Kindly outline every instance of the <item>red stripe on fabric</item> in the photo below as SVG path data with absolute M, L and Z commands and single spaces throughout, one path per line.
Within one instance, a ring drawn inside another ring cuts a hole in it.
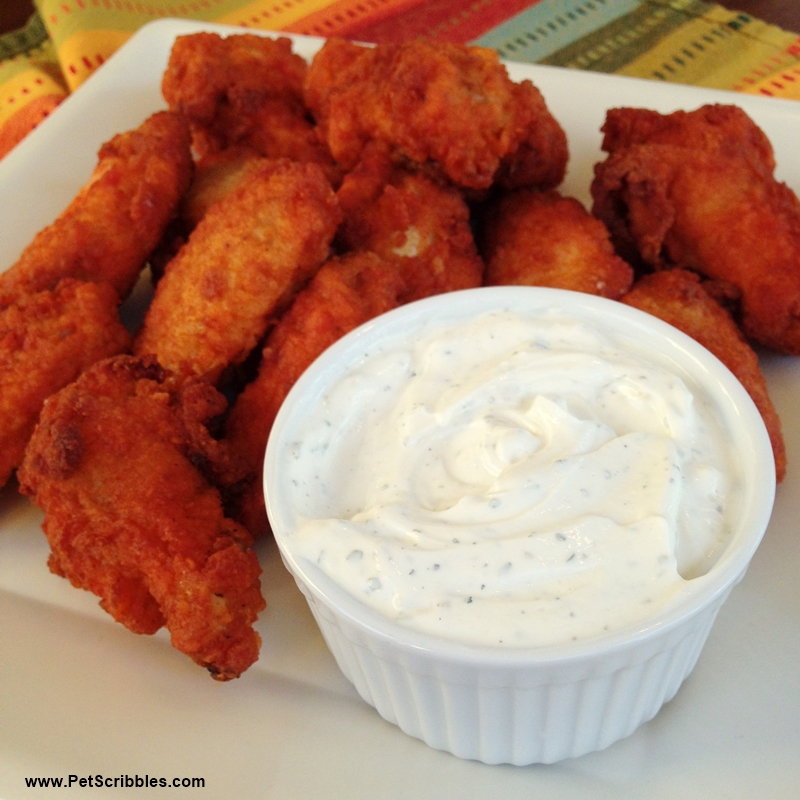
M 420 37 L 427 37 L 457 43 L 467 43 L 542 0 L 474 0 L 466 5 L 463 0 L 429 0 L 386 19 L 366 24 L 356 23 L 339 34 L 353 39 L 376 43 L 399 42 Z

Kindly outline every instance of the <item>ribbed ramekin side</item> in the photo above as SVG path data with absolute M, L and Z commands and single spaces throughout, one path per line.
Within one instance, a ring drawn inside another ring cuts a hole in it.
M 399 726 L 405 733 L 462 758 L 478 760 L 488 764 L 509 763 L 518 765 L 549 763 L 603 749 L 630 734 L 657 714 L 664 703 L 671 699 L 695 665 L 724 597 L 692 618 L 678 636 L 673 630 L 659 647 L 651 641 L 640 649 L 633 648 L 625 662 L 618 659 L 612 669 L 600 658 L 590 671 L 582 664 L 579 678 L 569 663 L 554 675 L 551 665 L 539 675 L 535 664 L 519 664 L 488 667 L 484 664 L 451 664 L 430 655 L 411 653 L 384 640 L 376 640 L 312 596 L 306 595 L 311 609 L 328 646 L 345 676 L 352 682 L 361 697 L 385 719 Z

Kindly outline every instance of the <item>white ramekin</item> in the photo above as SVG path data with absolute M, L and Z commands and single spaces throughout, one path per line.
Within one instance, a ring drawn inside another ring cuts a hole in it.
M 548 763 L 602 749 L 627 736 L 652 717 L 674 696 L 695 665 L 716 616 L 733 586 L 742 578 L 768 524 L 776 489 L 771 445 L 758 411 L 741 385 L 717 359 L 690 338 L 657 319 L 626 305 L 585 294 L 532 287 L 491 287 L 451 293 L 413 303 L 377 318 L 338 341 L 307 370 L 288 395 L 272 430 L 265 459 L 264 482 L 268 514 L 283 561 L 300 588 L 339 667 L 366 702 L 408 734 L 462 758 L 520 765 Z M 679 603 L 638 625 L 590 640 L 551 647 L 512 649 L 460 645 L 409 629 L 364 606 L 307 561 L 292 554 L 296 513 L 283 469 L 299 426 L 314 413 L 323 392 L 375 338 L 409 335 L 426 320 L 456 321 L 499 307 L 521 310 L 556 309 L 583 317 L 628 336 L 693 379 L 717 400 L 730 430 L 732 451 L 739 455 L 744 480 L 737 525 L 728 546 L 713 567 Z

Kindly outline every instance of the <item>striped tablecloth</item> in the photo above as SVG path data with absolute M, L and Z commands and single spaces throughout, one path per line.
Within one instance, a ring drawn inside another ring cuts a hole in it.
M 24 29 L 0 37 L 0 158 L 143 25 L 158 18 L 179 17 L 244 26 L 250 28 L 326 36 L 336 35 L 369 42 L 395 41 L 419 36 L 492 47 L 509 60 L 541 63 L 800 100 L 800 36 L 744 14 L 701 0 L 157 0 L 155 0 L 35 0 L 38 11 Z

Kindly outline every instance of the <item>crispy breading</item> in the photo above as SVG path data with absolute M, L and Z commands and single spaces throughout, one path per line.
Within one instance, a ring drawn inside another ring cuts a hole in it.
M 336 180 L 338 171 L 327 149 L 316 134 L 303 100 L 303 85 L 308 66 L 303 58 L 292 52 L 292 41 L 285 37 L 274 39 L 247 33 L 223 37 L 215 33 L 200 32 L 176 38 L 162 82 L 162 93 L 170 108 L 185 115 L 190 121 L 195 149 L 201 157 L 235 146 L 247 146 L 264 157 L 318 162 L 331 180 Z
M 595 178 L 592 184 L 593 212 L 608 225 L 619 253 L 629 260 L 636 259 L 651 269 L 681 267 L 735 286 L 740 296 L 739 321 L 747 337 L 781 352 L 800 354 L 800 202 L 790 188 L 774 179 L 774 157 L 768 139 L 743 110 L 735 106 L 711 105 L 689 112 L 680 111 L 667 115 L 640 109 L 612 109 L 605 120 L 603 147 L 610 155 L 595 167 Z
M 148 256 L 158 243 L 165 228 L 176 212 L 179 201 L 189 184 L 192 172 L 189 129 L 184 118 L 169 112 L 158 112 L 150 117 L 137 129 L 115 136 L 99 150 L 99 162 L 90 179 L 56 221 L 39 232 L 14 265 L 0 276 L 0 307 L 10 304 L 23 295 L 53 288 L 64 277 L 111 284 L 121 299 L 126 297 L 136 282 Z
M 219 380 L 228 367 L 241 363 L 260 341 L 273 317 L 279 315 L 325 260 L 341 217 L 335 194 L 318 165 L 278 160 L 265 160 L 225 198 L 211 207 L 173 260 L 167 265 L 133 346 L 135 354 L 155 354 L 160 364 L 183 378 L 201 377 L 213 383 Z
M 560 195 L 557 191 L 542 192 L 526 189 L 500 193 L 487 203 L 481 214 L 480 249 L 486 265 L 485 281 L 487 285 L 529 285 L 568 289 L 618 299 L 629 289 L 633 281 L 633 268 L 614 253 L 609 233 L 604 224 L 592 216 L 577 199 Z
M 779 418 L 769 396 L 765 378 L 760 368 L 757 355 L 745 339 L 732 317 L 704 288 L 698 275 L 686 270 L 674 269 L 658 272 L 642 277 L 622 299 L 624 303 L 640 309 L 660 318 L 695 339 L 724 363 L 745 387 L 761 414 L 772 443 L 778 482 L 784 478 L 786 469 L 786 452 Z
M 399 164 L 436 165 L 455 185 L 484 190 L 497 180 L 508 186 L 532 185 L 551 189 L 563 179 L 568 158 L 567 140 L 564 131 L 549 111 L 539 90 L 528 80 L 518 84 L 511 81 L 495 50 L 422 40 L 365 47 L 331 37 L 313 59 L 305 81 L 305 102 L 316 118 L 319 132 L 345 172 L 356 166 L 367 144 L 380 144 Z
M 239 147 L 232 147 L 217 153 L 212 153 L 200 158 L 196 162 L 193 180 L 181 203 L 180 216 L 189 232 L 197 226 L 211 206 L 217 203 L 238 187 L 250 170 L 256 168 L 264 159 L 249 148 Z
M 480 286 L 484 269 L 472 235 L 469 208 L 459 192 L 451 186 L 421 173 L 414 173 L 394 166 L 385 154 L 371 149 L 356 168 L 346 176 L 337 194 L 343 213 L 343 222 L 337 236 L 338 245 L 344 250 L 376 252 L 383 259 L 395 264 L 402 273 L 406 286 L 402 294 L 402 302 L 419 299 L 433 294 Z
M 130 335 L 120 321 L 117 310 L 118 298 L 113 288 L 106 284 L 86 283 L 64 278 L 54 290 L 26 296 L 0 312 L 0 486 L 4 485 L 22 461 L 25 449 L 46 398 L 71 382 L 84 370 L 97 361 L 125 351 L 130 345 Z
M 43 528 L 51 547 L 50 570 L 100 597 L 102 608 L 133 632 L 151 634 L 166 624 L 174 647 L 208 669 L 216 680 L 238 678 L 258 657 L 260 638 L 252 626 L 265 604 L 260 591 L 260 568 L 247 531 L 224 516 L 220 496 L 200 470 L 217 448 L 203 425 L 225 408 L 225 399 L 208 384 L 188 384 L 178 390 L 155 360 L 121 356 L 99 362 L 47 401 L 19 472 L 20 487 L 45 513 Z
M 162 277 L 167 265 L 176 255 L 209 208 L 231 193 L 246 176 L 251 168 L 260 164 L 265 159 L 247 147 L 232 147 L 219 152 L 211 153 L 196 160 L 192 182 L 183 197 L 177 215 L 164 232 L 161 240 L 149 259 L 151 279 L 154 284 Z
M 396 268 L 373 253 L 364 252 L 332 259 L 319 270 L 309 285 L 298 297 L 267 338 L 258 375 L 238 397 L 226 422 L 225 441 L 235 459 L 235 470 L 228 478 L 231 496 L 232 515 L 243 523 L 254 536 L 261 536 L 269 530 L 261 484 L 261 471 L 268 437 L 279 408 L 292 386 L 309 365 L 328 347 L 344 335 L 374 317 L 399 305 L 405 286 L 401 273 Z

